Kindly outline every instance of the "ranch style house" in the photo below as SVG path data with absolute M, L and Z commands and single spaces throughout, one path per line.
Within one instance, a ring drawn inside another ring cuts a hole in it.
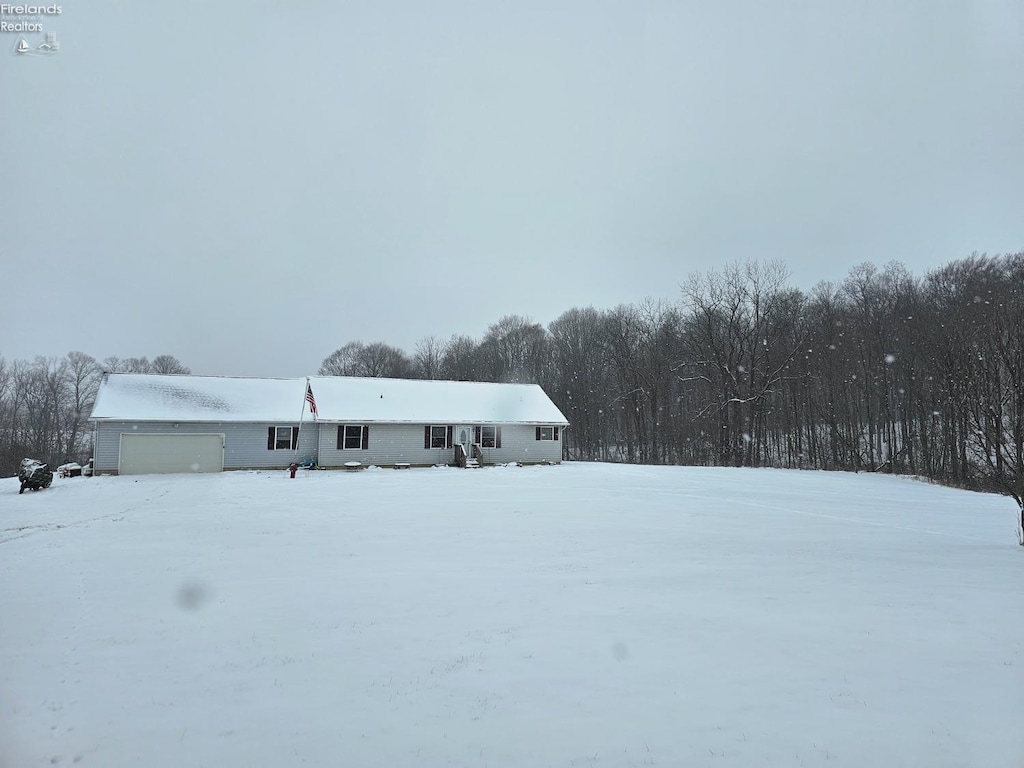
M 106 373 L 102 378 L 90 419 L 94 430 L 94 465 L 96 474 L 135 474 L 213 472 L 247 469 L 283 469 L 294 463 L 330 468 L 378 466 L 398 468 L 441 465 L 468 467 L 516 462 L 524 464 L 561 463 L 562 436 L 569 423 L 539 385 L 349 377 L 255 378 L 213 376 Z

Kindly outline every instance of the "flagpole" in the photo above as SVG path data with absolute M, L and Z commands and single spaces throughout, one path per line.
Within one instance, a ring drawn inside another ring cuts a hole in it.
M 304 378 L 307 385 L 303 392 L 303 404 L 300 412 L 299 425 L 296 430 L 301 434 L 301 428 L 306 406 L 306 396 L 309 389 L 309 377 Z M 297 459 L 299 450 L 299 441 L 300 437 L 297 437 L 295 441 L 295 454 L 293 458 Z

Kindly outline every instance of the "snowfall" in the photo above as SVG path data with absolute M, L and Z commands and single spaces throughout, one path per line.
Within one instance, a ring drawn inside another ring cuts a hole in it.
M 246 766 L 974 766 L 1024 766 L 1024 548 L 1018 546 L 1012 500 L 881 475 L 564 463 L 560 466 L 448 469 L 270 472 L 55 479 L 51 488 L 19 495 L 16 478 L 0 479 L 0 766 L 206 767 Z

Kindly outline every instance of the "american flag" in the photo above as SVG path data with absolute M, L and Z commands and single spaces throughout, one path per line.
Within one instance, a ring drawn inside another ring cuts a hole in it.
M 318 414 L 316 403 L 310 384 L 307 381 L 307 388 L 306 392 L 305 399 L 309 406 L 311 413 L 315 416 L 319 415 Z

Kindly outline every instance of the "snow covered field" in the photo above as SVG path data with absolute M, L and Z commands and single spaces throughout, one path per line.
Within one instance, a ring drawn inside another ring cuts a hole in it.
M 559 467 L 301 473 L 294 481 L 277 472 L 55 480 L 50 490 L 19 496 L 16 479 L 0 479 L 0 767 L 44 766 L 163 767 L 292 766 L 1024 766 L 1024 550 L 1015 543 L 1013 502 L 892 477 L 812 472 L 565 464 Z

